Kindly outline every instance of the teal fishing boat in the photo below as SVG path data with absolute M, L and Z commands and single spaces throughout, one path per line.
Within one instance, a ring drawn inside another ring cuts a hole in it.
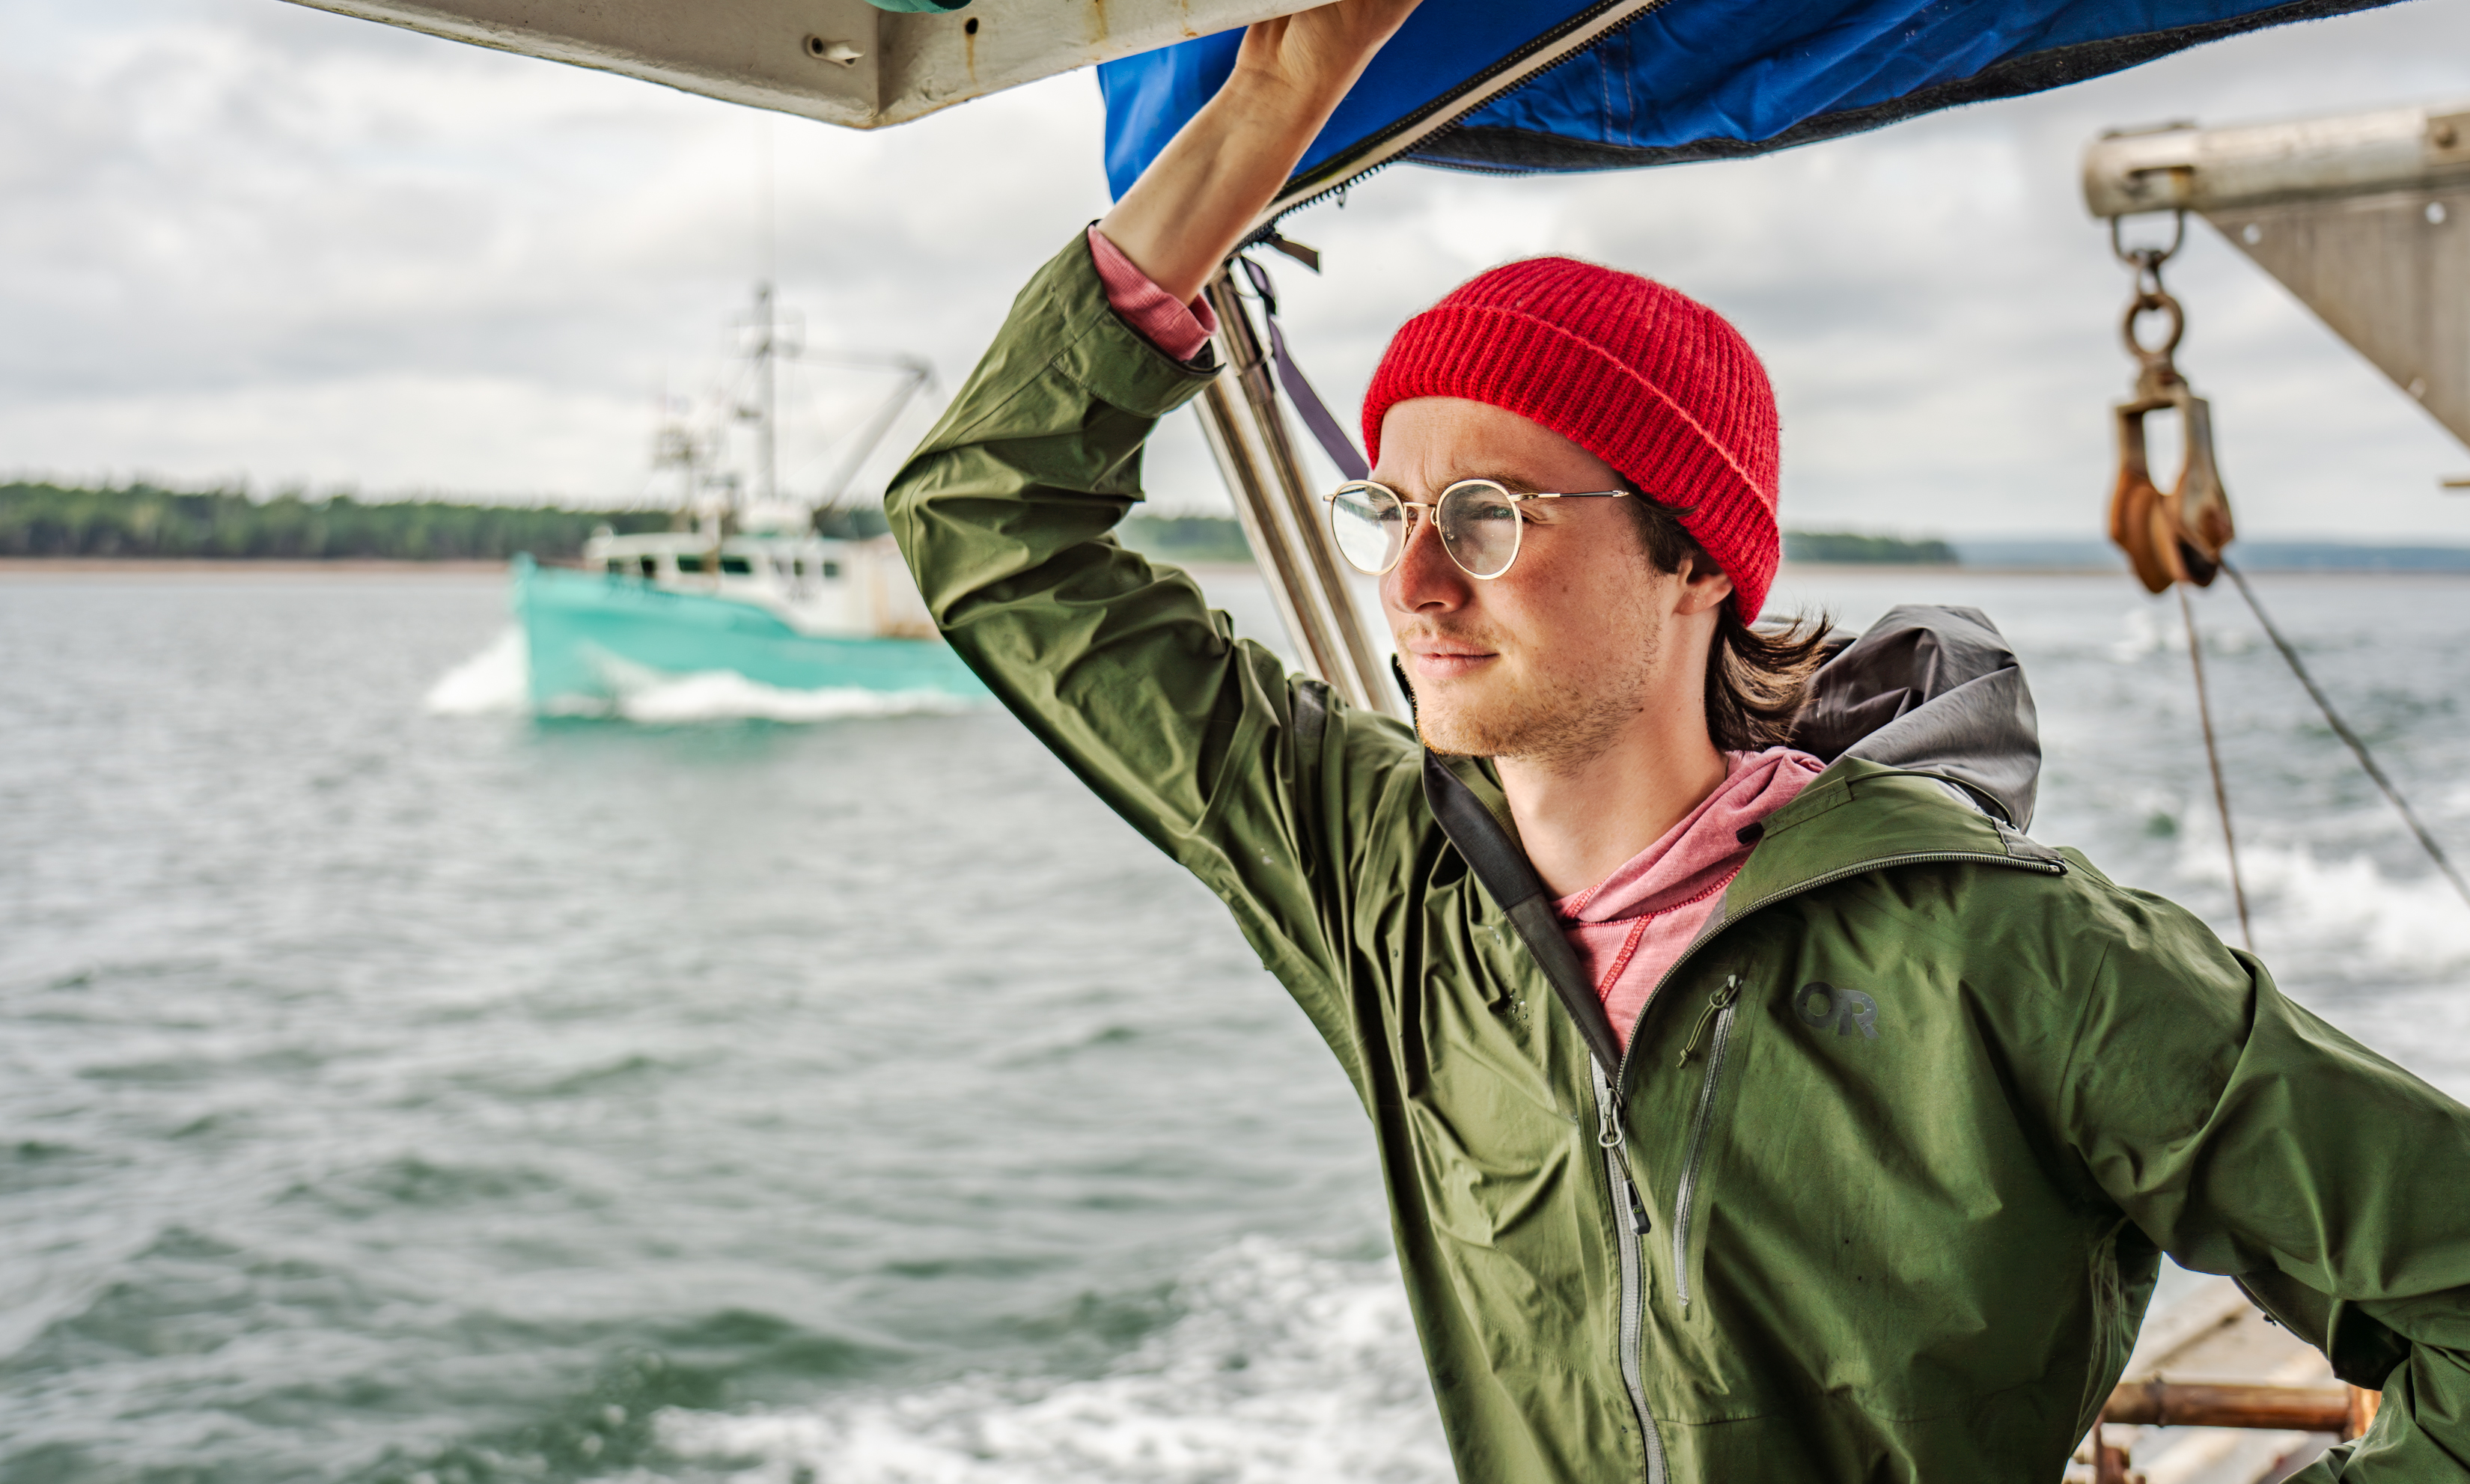
M 640 715 L 644 698 L 697 685 L 730 690 L 744 705 L 725 713 L 805 717 L 948 707 L 989 695 L 941 638 L 890 536 L 852 534 L 863 519 L 843 503 L 851 483 L 912 397 L 932 383 L 926 364 L 909 358 L 818 358 L 827 364 L 898 371 L 901 381 L 843 452 L 837 475 L 812 502 L 783 498 L 777 470 L 777 362 L 803 357 L 801 326 L 777 314 L 769 283 L 757 289 L 743 362 L 752 379 L 727 391 L 721 429 L 703 433 L 677 422 L 659 430 L 652 464 L 683 475 L 676 529 L 622 535 L 601 526 L 572 567 L 515 559 L 512 606 L 522 634 L 531 708 L 541 715 Z M 743 499 L 741 475 L 712 467 L 730 424 L 751 424 L 754 499 Z
M 514 567 L 514 608 L 524 638 L 533 710 L 543 715 L 600 715 L 618 711 L 628 697 L 696 676 L 730 675 L 777 690 L 800 692 L 862 691 L 932 703 L 985 697 L 984 686 L 937 636 L 887 539 L 850 543 L 809 536 L 738 535 L 712 544 L 693 532 L 595 537 L 580 568 L 544 566 L 520 556 Z

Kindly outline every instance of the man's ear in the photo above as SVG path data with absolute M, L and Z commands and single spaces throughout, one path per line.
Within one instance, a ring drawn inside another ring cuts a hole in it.
M 1731 596 L 1734 591 L 1733 580 L 1702 552 L 1692 552 L 1684 556 L 1677 575 L 1682 589 L 1675 610 L 1679 614 L 1689 615 L 1713 610 Z

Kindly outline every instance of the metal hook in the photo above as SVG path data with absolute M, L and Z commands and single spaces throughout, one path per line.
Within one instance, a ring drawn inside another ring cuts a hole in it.
M 2109 219 L 2111 247 L 2114 255 L 2121 263 L 2151 274 L 2154 279 L 2154 289 L 2158 290 L 2158 266 L 2174 256 L 2183 245 L 2186 223 L 2186 211 L 2181 208 L 2174 211 L 2174 231 L 2169 245 L 2160 248 L 2149 247 L 2129 248 L 2124 244 L 2121 228 L 2122 216 L 2113 216 Z
M 2184 245 L 2185 211 L 2174 213 L 2174 234 L 2167 246 L 2126 247 L 2117 217 L 2110 218 L 2112 253 L 2135 272 L 2135 289 L 2121 324 L 2122 339 L 2138 367 L 2131 398 L 2114 406 L 2119 466 L 2110 509 L 2110 537 L 2127 554 L 2139 580 L 2155 594 L 2179 582 L 2208 587 L 2218 573 L 2222 549 L 2235 533 L 2214 454 L 2208 403 L 2194 394 L 2174 360 L 2187 326 L 2183 306 L 2161 287 L 2160 266 Z M 2146 416 L 2167 409 L 2179 415 L 2184 457 L 2175 485 L 2166 493 L 2155 484 L 2150 472 L 2145 425 Z M 2147 345 L 2136 332 L 2146 315 L 2166 315 L 2167 333 L 2156 344 Z
M 2183 383 L 2174 363 L 2175 352 L 2183 337 L 2186 323 L 2183 309 L 2174 297 L 2158 290 L 2139 290 L 2131 301 L 2121 326 L 2122 339 L 2139 367 L 2134 399 L 2155 403 L 2168 397 L 2171 388 Z M 2168 334 L 2157 345 L 2147 347 L 2137 334 L 2137 324 L 2146 314 L 2166 314 L 2169 322 Z

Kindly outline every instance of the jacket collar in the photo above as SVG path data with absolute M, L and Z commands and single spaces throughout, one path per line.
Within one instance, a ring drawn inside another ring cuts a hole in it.
M 1820 669 L 1796 742 L 1830 764 L 1795 800 L 1760 824 L 1754 849 L 1699 939 L 1700 942 L 1764 905 L 1829 882 L 1901 864 L 1962 860 L 2056 873 L 2065 870 L 2062 857 L 2018 832 L 2031 814 L 2039 760 L 2034 704 L 2014 657 L 1988 619 L 1975 610 L 1899 607 Z M 1607 1073 L 1620 1065 L 1619 1047 L 1524 849 L 1495 771 L 1482 760 L 1426 753 L 1423 757 L 1424 793 L 1436 822 L 1523 939 Z
M 1763 822 L 1756 847 L 1725 895 L 1723 910 L 1710 928 L 1735 920 L 1760 905 L 1825 882 L 1887 866 L 1931 860 L 1969 860 L 2052 873 L 2065 869 L 2060 853 L 2024 836 L 1995 815 L 1969 800 L 1969 792 L 1939 773 L 1893 768 L 1861 758 L 1842 757 L 1830 766 L 1790 803 Z

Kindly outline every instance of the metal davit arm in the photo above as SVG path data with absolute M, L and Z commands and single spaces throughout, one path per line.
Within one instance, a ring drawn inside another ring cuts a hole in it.
M 2086 150 L 2083 192 L 2090 214 L 2108 219 L 2155 211 L 2196 212 L 2280 283 L 2454 435 L 2470 444 L 2470 99 L 2342 116 L 2215 128 L 2185 125 L 2103 137 Z

